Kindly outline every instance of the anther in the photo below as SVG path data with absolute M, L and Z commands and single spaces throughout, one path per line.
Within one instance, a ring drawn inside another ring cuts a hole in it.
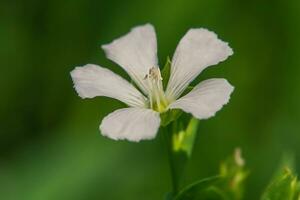
M 157 67 L 153 67 L 149 69 L 149 77 L 155 80 L 162 80 L 161 74 L 159 68 Z

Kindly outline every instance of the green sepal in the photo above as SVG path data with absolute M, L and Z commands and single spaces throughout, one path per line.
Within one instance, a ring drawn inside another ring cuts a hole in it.
M 176 120 L 181 116 L 182 112 L 181 110 L 177 109 L 172 109 L 160 114 L 161 122 L 161 126 L 165 127 L 166 126 L 168 125 L 175 120 Z
M 191 118 L 185 130 L 182 130 L 177 133 L 173 134 L 172 143 L 173 141 L 173 150 L 174 152 L 178 152 L 182 151 L 188 156 L 186 157 L 190 157 L 193 149 L 194 143 L 196 136 L 199 122 L 200 121 L 195 118 Z
M 161 72 L 163 87 L 165 89 L 166 89 L 170 76 L 171 65 L 171 61 L 169 57 L 168 56 L 165 64 Z

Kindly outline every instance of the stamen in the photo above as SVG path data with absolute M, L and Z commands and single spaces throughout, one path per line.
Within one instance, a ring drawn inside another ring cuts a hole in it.
M 166 110 L 167 104 L 167 103 L 164 91 L 163 92 L 162 81 L 163 80 L 161 76 L 160 69 L 157 67 L 153 67 L 149 69 L 149 73 L 145 75 L 145 78 L 143 79 L 147 80 L 146 82 L 148 85 L 148 91 L 149 89 L 148 95 L 150 106 L 150 108 L 159 112 L 163 112 Z
M 164 80 L 162 79 L 160 71 L 158 67 L 152 67 L 151 69 L 150 67 L 149 73 L 149 77 L 155 80 L 162 80 L 160 81 Z

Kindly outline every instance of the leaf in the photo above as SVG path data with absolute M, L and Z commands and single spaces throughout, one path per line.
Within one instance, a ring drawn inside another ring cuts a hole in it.
M 171 61 L 169 57 L 167 57 L 167 59 L 163 69 L 161 73 L 163 85 L 163 88 L 166 89 L 170 76 L 171 65 Z
M 261 200 L 297 200 L 299 197 L 299 193 L 300 193 L 298 185 L 297 178 L 292 172 L 289 168 L 286 168 L 280 176 L 275 177 L 271 183 L 269 185 L 263 194 Z
M 175 200 L 221 200 L 223 195 L 219 193 L 214 186 L 220 179 L 222 177 L 218 176 L 203 179 L 195 182 L 187 186 L 182 190 L 179 193 L 174 199 Z

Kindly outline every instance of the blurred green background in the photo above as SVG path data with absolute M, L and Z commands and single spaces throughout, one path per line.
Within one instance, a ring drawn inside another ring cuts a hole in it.
M 116 65 L 106 59 L 100 46 L 128 32 L 131 27 L 149 22 L 155 26 L 158 38 L 160 64 L 164 63 L 167 56 L 172 54 L 179 40 L 190 27 L 205 27 L 216 32 L 222 40 L 228 41 L 235 54 L 217 67 L 209 68 L 202 73 L 199 80 L 215 77 L 225 77 L 236 87 L 229 104 L 212 119 L 200 122 L 200 127 L 193 156 L 188 168 L 186 182 L 216 174 L 221 160 L 225 159 L 238 146 L 242 148 L 247 165 L 251 172 L 247 185 L 246 199 L 251 200 L 256 199 L 265 187 L 285 152 L 289 152 L 295 155 L 299 172 L 300 166 L 300 104 L 300 0 L 254 0 L 250 1 L 230 0 L 172 0 L 132 1 L 68 0 L 0 0 L 0 56 L 1 61 L 0 100 L 0 200 L 85 200 L 114 199 L 147 200 L 162 199 L 163 194 L 170 189 L 170 179 L 166 151 L 159 135 L 155 140 L 136 143 L 110 140 L 100 135 L 98 127 L 102 118 L 115 109 L 123 106 L 121 102 L 103 97 L 86 100 L 80 99 L 74 91 L 69 73 L 75 66 L 91 63 L 99 64 L 125 76 L 124 72 Z

